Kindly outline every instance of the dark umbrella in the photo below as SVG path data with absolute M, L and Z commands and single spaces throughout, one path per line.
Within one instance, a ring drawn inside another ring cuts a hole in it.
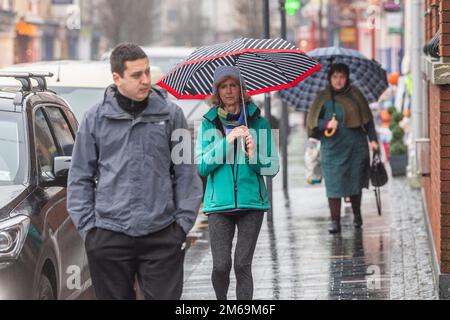
M 260 39 L 241 38 L 224 43 L 198 48 L 184 61 L 177 66 L 167 75 L 159 81 L 158 85 L 164 88 L 178 99 L 204 99 L 212 94 L 214 70 L 219 66 L 237 66 L 245 83 L 248 95 L 252 95 L 289 88 L 296 85 L 301 81 L 320 69 L 319 63 L 309 57 L 302 51 L 290 43 L 282 39 Z
M 298 111 L 307 111 L 316 97 L 319 91 L 325 89 L 328 84 L 327 75 L 329 70 L 329 66 L 333 63 L 344 63 L 348 65 L 350 69 L 350 77 L 352 84 L 356 86 L 363 94 L 369 103 L 376 102 L 378 99 L 388 87 L 386 72 L 377 61 L 369 59 L 356 50 L 333 47 L 328 47 L 324 48 L 319 48 L 308 52 L 308 56 L 312 57 L 321 63 L 323 67 L 320 71 L 314 74 L 296 86 L 292 88 L 280 91 L 279 93 L 282 99 L 289 104 L 293 105 Z

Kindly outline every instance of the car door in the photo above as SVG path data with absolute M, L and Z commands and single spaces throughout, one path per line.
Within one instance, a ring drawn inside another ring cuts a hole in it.
M 84 261 L 84 247 L 83 242 L 67 212 L 66 205 L 66 187 L 55 183 L 55 178 L 52 173 L 53 159 L 57 156 L 71 156 L 72 149 L 74 142 L 74 133 L 65 116 L 63 109 L 57 106 L 46 105 L 37 109 L 35 113 L 35 131 L 36 153 L 38 172 L 38 186 L 41 196 L 45 202 L 41 211 L 41 216 L 45 218 L 44 233 L 48 246 L 52 248 L 56 257 L 56 275 L 58 282 L 58 299 L 76 298 L 81 292 L 82 286 L 82 273 Z

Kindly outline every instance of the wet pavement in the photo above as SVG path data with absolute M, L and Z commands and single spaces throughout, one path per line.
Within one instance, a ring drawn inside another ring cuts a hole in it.
M 353 228 L 353 216 L 350 204 L 342 204 L 342 233 L 337 235 L 328 235 L 329 212 L 323 184 L 313 187 L 306 184 L 303 163 L 304 148 L 306 137 L 301 125 L 301 115 L 295 114 L 290 121 L 294 126 L 289 147 L 289 195 L 284 195 L 281 186 L 281 172 L 274 181 L 274 212 L 272 218 L 266 215 L 256 249 L 253 263 L 254 299 L 263 300 L 298 300 L 382 299 L 435 299 L 437 295 L 431 264 L 431 257 L 421 205 L 420 191 L 409 190 L 404 179 L 391 179 L 389 185 L 382 190 L 383 214 L 378 217 L 373 190 L 364 190 L 362 205 L 364 228 L 360 230 Z M 191 241 L 186 254 L 183 300 L 214 300 L 215 296 L 211 283 L 212 260 L 208 240 L 207 219 L 202 213 L 189 237 Z M 235 278 L 232 270 L 228 299 L 235 299 Z

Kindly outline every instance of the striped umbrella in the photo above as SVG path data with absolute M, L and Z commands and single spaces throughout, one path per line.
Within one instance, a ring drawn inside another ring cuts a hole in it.
M 302 51 L 293 45 L 282 39 L 260 39 L 240 38 L 225 43 L 202 47 L 198 48 L 188 57 L 156 84 L 164 88 L 178 99 L 204 99 L 212 94 L 213 76 L 215 69 L 219 66 L 235 66 L 239 68 L 247 90 L 247 94 L 252 95 L 289 88 L 296 85 L 301 81 L 320 69 L 319 63 L 309 57 Z
M 350 70 L 350 79 L 353 85 L 357 87 L 365 97 L 369 103 L 376 102 L 378 99 L 388 87 L 387 77 L 386 72 L 377 61 L 369 59 L 359 52 L 355 50 L 335 47 L 316 48 L 307 54 L 321 63 L 324 68 L 296 86 L 279 92 L 279 94 L 282 100 L 292 105 L 299 111 L 307 111 L 313 102 L 319 92 L 328 86 L 327 74 L 331 63 L 344 63 L 348 65 Z

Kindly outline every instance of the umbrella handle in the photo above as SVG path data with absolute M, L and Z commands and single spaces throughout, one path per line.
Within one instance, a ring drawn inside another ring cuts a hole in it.
M 336 129 L 326 129 L 324 133 L 325 137 L 330 138 L 334 136 L 336 132 Z M 332 120 L 336 120 L 336 115 L 333 115 Z
M 242 138 L 240 140 L 242 149 L 245 154 L 248 152 L 247 147 L 247 146 L 244 140 L 246 139 L 244 138 L 240 137 Z

